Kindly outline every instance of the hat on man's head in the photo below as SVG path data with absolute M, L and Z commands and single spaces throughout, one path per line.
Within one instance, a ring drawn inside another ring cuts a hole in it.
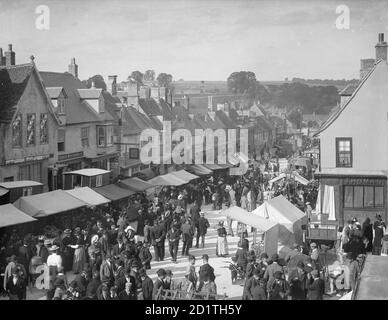
M 313 270 L 312 269 L 311 274 L 313 277 L 318 277 L 319 275 L 319 274 L 318 270 Z
M 54 251 L 59 249 L 59 247 L 55 244 L 51 246 L 50 249 L 50 250 Z
M 316 248 L 317 246 L 318 245 L 314 242 L 313 241 L 310 245 L 311 248 Z
M 312 271 L 313 269 L 312 265 L 309 263 L 307 263 L 304 268 L 304 271 L 308 273 Z
M 278 261 L 279 259 L 279 255 L 275 253 L 275 254 L 272 255 L 271 258 L 272 261 Z
M 203 259 L 209 260 L 209 258 L 208 254 L 203 254 L 202 256 L 202 260 Z
M 173 276 L 172 270 L 166 270 L 166 276 L 170 276 L 169 277 Z
M 137 262 L 136 260 L 132 262 L 131 267 L 134 268 L 139 268 L 140 266 L 138 262 L 138 260 Z
M 69 229 L 65 229 L 63 233 L 66 234 L 71 234 L 71 230 Z
M 166 274 L 166 273 L 165 269 L 162 268 L 158 270 L 157 273 L 158 276 L 165 276 Z
M 181 193 L 178 197 L 178 200 L 182 200 L 183 199 L 183 195 Z
M 257 268 L 256 267 L 253 271 L 253 275 L 260 276 L 260 270 Z
M 304 264 L 303 261 L 299 260 L 297 263 L 297 267 L 301 268 L 302 270 L 304 268 Z
M 260 258 L 262 259 L 267 258 L 268 260 L 268 254 L 264 252 L 264 253 L 261 254 Z
M 44 240 L 44 245 L 47 246 L 51 245 L 51 243 L 52 245 L 51 240 L 47 239 Z

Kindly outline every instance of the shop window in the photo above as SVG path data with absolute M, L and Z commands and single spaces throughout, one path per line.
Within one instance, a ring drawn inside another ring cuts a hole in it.
M 344 186 L 344 208 L 380 208 L 384 207 L 384 188 L 377 186 Z
M 352 138 L 336 138 L 336 166 L 339 167 L 352 167 Z
M 30 180 L 34 181 L 41 182 L 42 176 L 42 174 L 41 163 L 35 163 L 31 164 L 22 166 L 19 167 L 19 173 L 18 180 Z

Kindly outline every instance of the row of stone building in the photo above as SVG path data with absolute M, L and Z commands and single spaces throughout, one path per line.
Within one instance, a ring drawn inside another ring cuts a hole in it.
M 117 76 L 108 77 L 107 90 L 94 87 L 88 88 L 78 79 L 78 66 L 73 58 L 70 63 L 68 72 L 45 72 L 39 71 L 32 55 L 30 63 L 16 65 L 15 53 L 10 46 L 4 57 L 0 49 L 0 135 L 1 139 L 0 160 L 0 181 L 32 180 L 42 182 L 47 190 L 63 188 L 62 173 L 89 167 L 110 170 L 113 178 L 120 176 L 131 176 L 139 174 L 162 173 L 174 169 L 174 165 L 143 164 L 139 158 L 141 144 L 140 135 L 143 130 L 153 128 L 163 133 L 163 121 L 171 121 L 172 129 L 185 128 L 193 132 L 197 129 L 220 129 L 247 128 L 249 133 L 248 137 L 249 153 L 256 156 L 268 151 L 275 142 L 277 133 L 282 130 L 263 114 L 257 105 L 249 111 L 236 110 L 232 103 L 212 105 L 202 113 L 191 113 L 189 99 L 177 100 L 168 89 L 151 85 L 140 87 L 129 80 L 126 90 L 117 91 Z

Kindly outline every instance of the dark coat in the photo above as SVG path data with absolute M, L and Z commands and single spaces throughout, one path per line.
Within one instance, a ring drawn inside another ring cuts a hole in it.
M 153 292 L 154 285 L 152 280 L 147 275 L 146 277 L 142 282 L 142 287 L 143 299 L 146 300 L 152 300 Z
M 267 296 L 266 292 L 265 287 L 264 285 L 259 284 L 255 286 L 251 289 L 252 300 L 267 300 Z
M 253 298 L 252 291 L 254 288 L 255 287 L 259 285 L 258 280 L 257 281 L 254 277 L 250 277 L 252 278 L 247 279 L 244 286 L 243 295 L 243 300 L 252 300 Z
M 131 294 L 126 294 L 128 293 L 124 290 L 120 292 L 118 296 L 119 300 L 137 300 L 137 295 L 132 292 L 129 293 Z
M 111 254 L 115 257 L 119 257 L 121 254 L 125 249 L 125 245 L 123 244 L 122 243 L 121 248 L 119 248 L 119 244 L 118 243 L 113 246 Z
M 38 256 L 40 256 L 42 258 L 42 262 L 46 263 L 47 261 L 47 259 L 49 255 L 48 248 L 47 250 L 46 246 L 42 245 L 39 249 Z
M 156 296 L 158 292 L 161 287 L 164 288 L 165 286 L 165 284 L 158 278 L 157 278 L 154 283 L 152 296 L 152 300 L 156 300 Z
M 99 280 L 97 279 L 92 279 L 87 286 L 86 291 L 86 295 L 87 297 L 91 297 L 93 299 L 97 299 L 97 290 L 101 284 Z
M 199 281 L 206 281 L 206 277 L 207 278 L 212 282 L 214 282 L 215 279 L 214 268 L 212 267 L 208 264 L 205 264 L 201 266 L 199 270 Z
M 8 293 L 9 291 L 10 299 L 13 300 L 23 300 L 24 298 L 26 289 L 25 282 L 22 278 L 19 277 L 15 285 L 13 282 L 13 277 L 10 277 L 7 282 L 6 286 Z
M 210 225 L 207 219 L 203 217 L 200 217 L 198 223 L 199 233 L 202 237 L 202 235 L 206 235 L 207 231 L 207 230 L 210 226 Z
M 149 249 L 150 248 L 142 247 L 139 252 L 139 257 L 141 261 L 146 270 L 151 269 L 151 267 L 150 263 L 152 259 L 153 258 L 151 253 Z
M 310 300 L 323 300 L 323 295 L 325 291 L 325 284 L 323 280 L 319 278 L 314 280 L 312 278 L 307 285 L 308 292 L 307 295 L 307 299 Z

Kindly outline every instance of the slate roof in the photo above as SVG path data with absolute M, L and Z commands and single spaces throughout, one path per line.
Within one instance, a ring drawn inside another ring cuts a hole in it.
M 10 67 L 0 67 L 0 121 L 6 122 L 10 122 L 12 120 L 13 116 L 16 111 L 17 105 L 24 92 L 25 89 L 34 68 L 33 64 L 26 64 L 24 65 L 18 65 Z
M 161 106 L 163 116 L 165 120 L 172 120 L 174 117 L 174 113 L 171 109 L 171 105 L 167 103 L 167 102 L 162 99 L 159 100 L 160 108 Z
M 113 120 L 113 117 L 107 112 L 102 114 L 98 114 L 86 101 L 81 99 L 78 89 L 87 89 L 85 85 L 71 74 L 66 72 L 65 73 L 51 72 L 39 72 L 45 87 L 63 87 L 67 94 L 66 111 L 66 124 L 73 124 L 91 122 L 97 122 Z
M 47 91 L 50 97 L 50 98 L 55 99 L 57 99 L 62 91 L 63 91 L 63 87 L 46 87 L 46 91 Z
M 102 89 L 100 88 L 87 88 L 83 89 L 77 89 L 78 92 L 81 99 L 99 99 L 102 93 Z
M 139 100 L 139 104 L 145 113 L 149 116 L 161 116 L 163 115 L 162 110 L 158 105 L 156 101 L 153 99 L 152 98 L 148 99 L 140 98 Z
M 124 107 L 123 110 L 124 121 L 122 126 L 122 130 L 124 135 L 129 135 L 141 133 L 144 129 L 152 128 L 152 123 L 143 115 L 132 107 Z

